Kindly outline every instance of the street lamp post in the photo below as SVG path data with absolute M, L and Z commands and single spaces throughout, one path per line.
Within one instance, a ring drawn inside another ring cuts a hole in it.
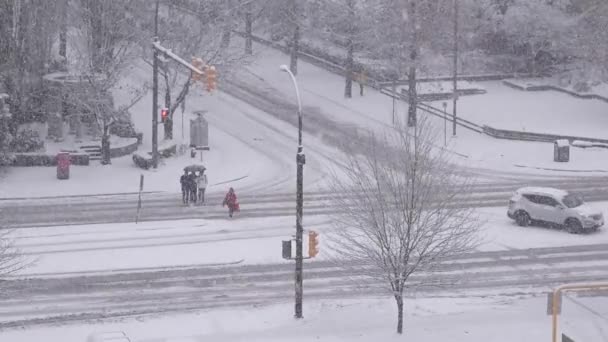
M 287 65 L 281 65 L 280 70 L 288 73 L 293 83 L 295 89 L 298 105 L 298 146 L 296 158 L 297 168 L 297 186 L 296 209 L 296 240 L 295 293 L 295 318 L 303 318 L 302 310 L 303 294 L 303 228 L 302 224 L 303 212 L 303 167 L 305 163 L 305 156 L 303 152 L 302 139 L 302 109 L 300 95 L 295 76 L 291 71 Z

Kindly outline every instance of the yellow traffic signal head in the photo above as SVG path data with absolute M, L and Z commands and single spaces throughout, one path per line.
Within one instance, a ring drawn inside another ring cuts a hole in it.
M 309 243 L 308 247 L 309 257 L 312 258 L 316 257 L 319 251 L 318 246 L 318 234 L 314 231 L 309 231 Z
M 192 60 L 191 64 L 197 69 L 203 72 L 204 72 L 205 67 L 205 63 L 202 59 L 197 57 L 193 57 Z M 192 71 L 192 80 L 195 81 L 200 81 L 203 79 L 203 75 L 196 72 Z
M 210 66 L 206 68 L 205 73 L 207 87 L 207 91 L 210 92 L 216 89 L 217 83 L 217 72 L 214 66 Z

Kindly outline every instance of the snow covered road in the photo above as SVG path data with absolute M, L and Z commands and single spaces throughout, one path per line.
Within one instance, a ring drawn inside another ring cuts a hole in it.
M 289 263 L 277 264 L 234 266 L 196 266 L 158 270 L 120 271 L 96 275 L 69 275 L 47 278 L 13 279 L 3 282 L 3 304 L 0 310 L 0 327 L 7 327 L 98 319 L 229 306 L 265 305 L 289 300 L 293 295 L 293 266 Z M 482 291 L 494 291 L 505 295 L 544 292 L 550 287 L 564 282 L 601 280 L 608 277 L 608 244 L 482 252 L 478 252 L 443 262 L 435 273 L 419 273 L 411 278 L 412 284 L 420 284 L 416 291 L 430 296 L 444 293 L 460 294 L 463 289 L 470 297 Z M 366 265 L 335 265 L 330 262 L 314 261 L 305 265 L 305 298 L 336 298 L 373 297 L 385 293 L 376 281 L 355 273 Z
M 60 203 L 55 199 L 0 200 L 0 223 L 7 227 L 28 227 L 73 224 L 134 222 L 137 210 L 137 194 L 130 195 L 62 198 Z M 589 201 L 597 201 L 608 200 L 608 180 L 604 177 L 589 177 L 591 178 L 573 179 L 568 178 L 540 180 L 530 179 L 522 179 L 518 181 L 501 181 L 490 183 L 474 184 L 472 198 L 466 202 L 458 202 L 459 205 L 484 206 L 488 207 L 505 205 L 513 191 L 522 186 L 552 186 L 576 192 L 582 195 Z M 181 194 L 171 193 L 151 193 L 143 196 L 143 208 L 140 215 L 140 221 L 185 219 L 222 219 L 227 217 L 226 209 L 220 206 L 224 194 L 213 190 L 207 197 L 208 205 L 200 207 L 188 207 L 181 204 Z M 242 207 L 238 217 L 271 217 L 295 215 L 295 193 L 269 193 L 254 187 L 245 189 L 238 197 Z M 304 208 L 306 216 L 325 215 L 337 209 L 331 202 L 331 193 L 319 189 L 318 191 L 305 191 L 305 201 Z

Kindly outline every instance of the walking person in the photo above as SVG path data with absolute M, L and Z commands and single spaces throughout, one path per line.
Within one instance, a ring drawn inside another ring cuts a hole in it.
M 201 171 L 198 178 L 197 177 L 198 194 L 198 198 L 201 205 L 204 205 L 205 199 L 204 197 L 206 189 L 208 182 L 207 175 L 203 172 L 205 171 Z
M 191 172 L 188 176 L 188 185 L 190 201 L 196 204 L 197 198 L 197 190 L 196 177 L 195 172 Z
M 359 73 L 358 74 L 357 81 L 359 85 L 360 91 L 360 96 L 363 96 L 364 94 L 364 87 L 367 81 L 367 77 L 363 68 L 361 68 Z
M 188 204 L 189 197 L 188 180 L 188 172 L 184 170 L 184 174 L 180 176 L 180 182 L 182 194 L 182 198 L 183 204 Z
M 229 217 L 232 218 L 234 212 L 240 210 L 236 194 L 235 193 L 233 188 L 231 187 L 225 197 L 222 205 L 223 207 L 227 205 L 229 210 Z

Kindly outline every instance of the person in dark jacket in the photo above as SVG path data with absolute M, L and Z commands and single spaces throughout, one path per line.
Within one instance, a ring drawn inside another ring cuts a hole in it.
M 184 170 L 184 174 L 180 176 L 180 182 L 182 194 L 182 198 L 183 204 L 187 204 L 189 199 L 188 179 L 188 172 Z

